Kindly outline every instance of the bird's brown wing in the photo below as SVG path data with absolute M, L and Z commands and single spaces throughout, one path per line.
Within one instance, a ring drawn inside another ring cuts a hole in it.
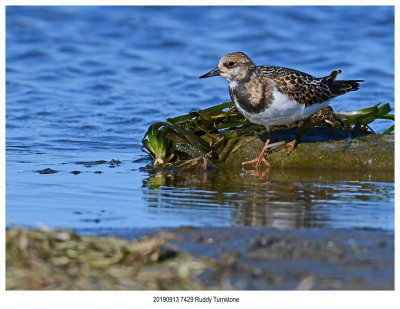
M 308 74 L 296 70 L 283 67 L 273 66 L 259 66 L 258 69 L 261 75 L 274 81 L 276 87 L 280 92 L 284 93 L 294 100 L 307 106 L 318 103 L 322 103 L 336 96 L 331 90 L 328 84 L 325 82 L 327 78 L 332 77 L 334 82 L 335 77 L 341 72 L 336 71 L 332 72 L 330 76 L 322 78 L 316 78 Z

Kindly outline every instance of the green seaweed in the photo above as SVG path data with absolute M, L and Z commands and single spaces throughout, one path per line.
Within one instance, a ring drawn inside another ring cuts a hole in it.
M 381 119 L 394 120 L 394 115 L 389 114 L 392 110 L 389 103 L 383 104 L 385 105 L 380 106 L 380 103 L 371 107 L 355 111 L 347 112 L 337 112 L 334 114 L 338 116 L 345 127 L 350 128 L 354 127 L 366 129 L 368 125 L 377 119 Z M 394 125 L 388 129 L 385 133 L 390 133 L 394 131 Z
M 167 155 L 169 147 L 168 146 L 168 141 L 165 137 L 167 132 L 164 127 L 164 125 L 161 121 L 150 126 L 142 140 L 142 150 L 148 153 L 153 161 L 153 166 L 162 165 L 169 162 L 170 158 L 167 159 Z M 147 151 L 143 150 L 146 149 Z

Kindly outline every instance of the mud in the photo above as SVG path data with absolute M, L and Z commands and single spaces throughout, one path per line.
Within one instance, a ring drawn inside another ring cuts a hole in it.
M 297 229 L 293 230 L 281 230 L 269 228 L 186 228 L 159 230 L 102 230 L 111 237 L 86 236 L 63 230 L 45 231 L 22 229 L 7 229 L 6 282 L 8 290 L 36 290 L 40 289 L 63 290 L 100 290 L 115 289 L 122 290 L 163 289 L 182 290 L 312 290 L 394 290 L 394 235 L 380 230 Z

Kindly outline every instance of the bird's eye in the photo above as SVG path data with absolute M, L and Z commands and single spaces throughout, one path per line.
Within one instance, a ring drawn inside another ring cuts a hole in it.
M 230 60 L 227 64 L 228 67 L 231 68 L 235 66 L 237 64 L 235 62 L 231 61 Z

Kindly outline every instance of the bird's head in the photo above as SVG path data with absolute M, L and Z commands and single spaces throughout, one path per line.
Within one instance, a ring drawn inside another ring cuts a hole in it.
M 256 66 L 249 57 L 245 54 L 241 52 L 234 52 L 223 56 L 219 62 L 218 66 L 209 72 L 199 77 L 200 78 L 206 78 L 214 76 L 221 76 L 229 82 L 240 82 L 248 77 L 248 72 Z

